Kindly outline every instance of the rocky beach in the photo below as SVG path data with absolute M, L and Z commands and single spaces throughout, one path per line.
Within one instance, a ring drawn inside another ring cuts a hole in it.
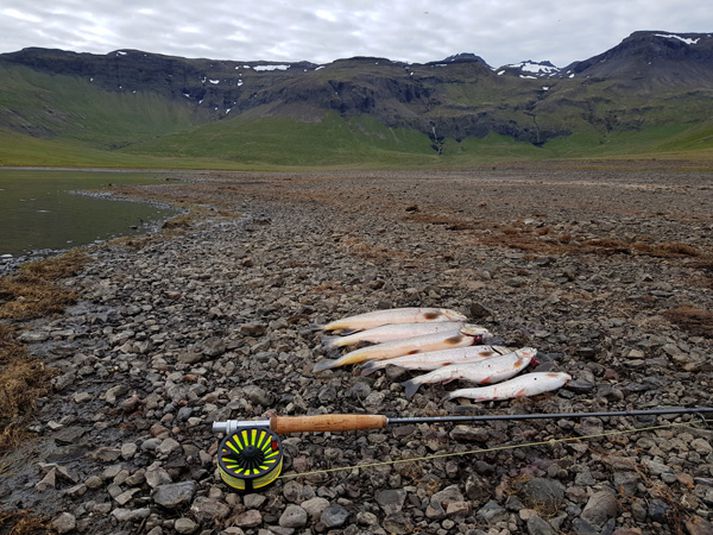
M 0 500 L 5 511 L 29 511 L 59 533 L 171 534 L 413 533 L 631 535 L 713 533 L 713 429 L 698 416 L 503 422 L 473 426 L 397 426 L 383 431 L 284 436 L 285 476 L 267 490 L 241 496 L 222 483 L 215 468 L 219 438 L 209 424 L 226 418 L 261 419 L 269 410 L 281 415 L 357 413 L 416 416 L 612 410 L 666 406 L 710 406 L 713 377 L 713 174 L 688 165 L 623 163 L 542 165 L 460 172 L 266 174 L 176 173 L 168 183 L 117 188 L 128 197 L 167 203 L 187 212 L 158 232 L 86 247 L 89 260 L 80 273 L 61 282 L 79 296 L 62 314 L 12 323 L 29 352 L 49 368 L 50 393 L 39 400 L 23 440 L 0 461 Z M 532 398 L 477 404 L 442 400 L 453 385 L 424 387 L 408 402 L 399 383 L 412 375 L 393 368 L 365 377 L 349 367 L 314 375 L 311 367 L 325 355 L 318 326 L 332 319 L 377 309 L 408 306 L 441 306 L 456 309 L 495 334 L 504 345 L 537 347 L 540 371 L 566 371 L 575 379 L 562 390 Z M 547 445 L 301 476 L 300 472 L 541 441 Z M 567 443 L 554 440 L 610 433 L 623 433 Z M 628 429 L 669 426 L 630 434 Z

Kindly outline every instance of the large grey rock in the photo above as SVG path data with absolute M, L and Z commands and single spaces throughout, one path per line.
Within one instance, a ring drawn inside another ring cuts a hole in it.
M 54 529 L 60 534 L 68 533 L 76 528 L 76 520 L 75 516 L 67 512 L 63 512 L 57 517 L 53 520 L 51 524 Z
M 529 507 L 542 513 L 553 514 L 558 511 L 564 501 L 565 487 L 558 481 L 552 479 L 542 478 L 533 478 L 526 482 L 522 488 L 522 499 Z
M 300 505 L 308 514 L 312 519 L 318 519 L 321 515 L 324 510 L 329 506 L 329 501 L 322 497 L 315 497 L 301 503 Z
M 167 484 L 156 487 L 152 495 L 153 501 L 162 506 L 168 508 L 176 508 L 188 503 L 192 500 L 194 494 L 196 489 L 196 483 L 193 481 L 183 481 L 183 482 Z
M 209 521 L 219 520 L 227 517 L 230 512 L 230 508 L 224 503 L 214 498 L 202 496 L 197 496 L 193 502 L 190 509 L 193 514 L 198 520 Z
M 245 528 L 253 528 L 258 526 L 262 524 L 262 516 L 259 510 L 248 510 L 240 514 L 236 517 L 235 522 L 238 527 Z
M 493 524 L 508 518 L 509 514 L 506 509 L 500 506 L 496 500 L 490 500 L 482 507 L 477 512 L 477 517 L 489 524 Z
M 607 519 L 616 517 L 618 509 L 618 502 L 614 493 L 608 490 L 603 490 L 593 494 L 590 498 L 581 514 L 582 518 L 597 526 L 601 526 L 605 523 Z
M 279 519 L 279 526 L 287 528 L 300 528 L 306 526 L 308 519 L 308 513 L 301 507 L 290 503 L 285 509 Z
M 395 513 L 401 511 L 406 497 L 406 491 L 399 489 L 388 489 L 380 491 L 376 494 L 376 501 L 386 514 Z
M 189 535 L 195 532 L 198 526 L 196 522 L 189 518 L 182 517 L 176 520 L 174 524 L 174 528 L 177 533 L 185 535 Z
M 343 507 L 337 504 L 334 504 L 327 507 L 322 513 L 320 519 L 322 523 L 328 528 L 338 528 L 344 525 L 351 514 Z

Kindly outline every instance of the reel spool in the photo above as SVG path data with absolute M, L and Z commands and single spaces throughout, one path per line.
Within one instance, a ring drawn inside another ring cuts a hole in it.
M 279 439 L 277 435 L 268 429 L 260 427 L 242 428 L 233 434 L 227 436 L 221 441 L 218 454 L 218 467 L 221 478 L 227 485 L 239 491 L 252 491 L 266 487 L 275 481 L 280 475 L 283 465 L 283 456 Z

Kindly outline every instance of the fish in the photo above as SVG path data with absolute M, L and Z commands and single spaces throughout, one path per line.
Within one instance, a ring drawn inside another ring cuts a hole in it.
M 459 389 L 449 393 L 446 399 L 469 398 L 477 402 L 534 396 L 542 393 L 559 389 L 573 378 L 568 374 L 561 372 L 536 372 L 525 374 L 516 378 L 494 385 L 484 387 Z
M 512 349 L 501 346 L 477 345 L 473 346 L 456 348 L 404 356 L 386 360 L 368 361 L 361 366 L 361 375 L 365 376 L 391 365 L 411 370 L 434 370 L 443 366 L 469 362 L 476 362 L 512 352 Z
M 411 400 L 422 384 L 447 383 L 456 380 L 463 380 L 479 384 L 492 384 L 508 379 L 516 375 L 527 367 L 538 352 L 533 348 L 525 347 L 508 354 L 490 358 L 476 362 L 455 364 L 436 369 L 430 372 L 401 383 L 405 390 L 405 397 Z
M 364 342 L 373 343 L 379 343 L 418 336 L 443 332 L 451 330 L 456 330 L 464 326 L 463 321 L 445 321 L 441 322 L 389 324 L 358 332 L 345 336 L 330 336 L 323 339 L 322 344 L 329 349 L 349 346 Z
M 457 311 L 441 308 L 417 308 L 400 308 L 375 311 L 336 320 L 323 326 L 321 330 L 328 331 L 344 330 L 357 331 L 369 329 L 389 324 L 419 323 L 457 321 L 466 321 L 467 317 Z
M 470 327 L 466 325 L 460 329 L 439 333 L 386 342 L 362 348 L 348 353 L 337 359 L 326 359 L 318 362 L 313 369 L 314 373 L 350 364 L 358 364 L 370 360 L 388 359 L 411 354 L 423 353 L 440 349 L 460 347 L 475 345 L 481 340 L 483 329 L 478 327 Z

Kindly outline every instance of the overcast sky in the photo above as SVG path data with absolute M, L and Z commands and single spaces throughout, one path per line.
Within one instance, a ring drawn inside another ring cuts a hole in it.
M 548 59 L 560 66 L 595 55 L 615 45 L 633 31 L 640 29 L 665 30 L 675 32 L 713 32 L 713 7 L 709 0 L 429 0 L 318 0 L 274 1 L 216 0 L 208 2 L 177 0 L 146 1 L 142 0 L 1 0 L 0 5 L 0 52 L 8 52 L 31 46 L 37 46 L 98 53 L 127 48 L 174 55 L 220 59 L 293 61 L 308 60 L 319 63 L 357 55 L 379 56 L 401 61 L 420 62 L 437 60 L 459 52 L 475 52 L 493 66 L 529 59 Z

